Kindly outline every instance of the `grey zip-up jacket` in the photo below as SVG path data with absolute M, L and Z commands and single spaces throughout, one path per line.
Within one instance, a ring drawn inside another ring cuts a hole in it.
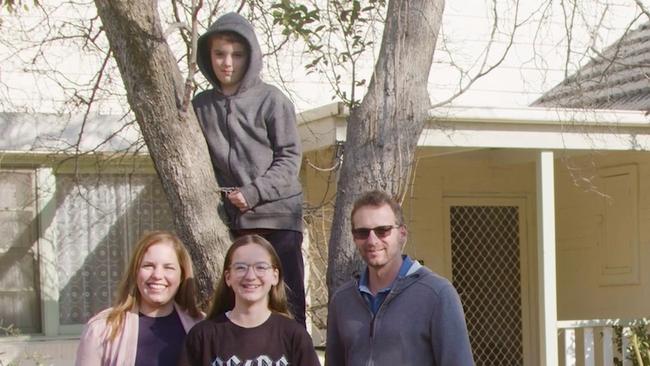
M 464 314 L 458 294 L 449 281 L 433 273 L 415 261 L 404 278 L 398 278 L 374 317 L 367 303 L 360 293 L 358 279 L 348 281 L 337 290 L 331 299 L 328 312 L 326 354 L 326 366 L 469 366 L 474 365 Z
M 217 181 L 221 187 L 238 187 L 251 209 L 242 213 L 225 198 L 224 202 L 231 229 L 278 229 L 302 231 L 302 188 L 298 178 L 301 161 L 300 139 L 298 135 L 294 107 L 290 100 L 278 89 L 260 80 L 262 65 L 262 56 L 259 44 L 251 24 L 243 17 L 235 13 L 228 13 L 217 20 L 198 40 L 197 63 L 202 73 L 213 84 L 213 89 L 199 93 L 193 100 L 193 106 L 206 138 Z M 247 70 L 236 93 L 230 96 L 222 95 L 220 84 L 212 68 L 210 53 L 210 39 L 216 32 L 231 31 L 239 34 L 248 42 L 249 62 Z

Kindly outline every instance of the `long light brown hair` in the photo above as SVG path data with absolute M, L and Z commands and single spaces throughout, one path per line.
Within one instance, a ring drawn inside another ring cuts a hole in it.
M 152 231 L 144 234 L 137 243 L 131 256 L 129 264 L 122 276 L 113 306 L 107 317 L 107 324 L 110 329 L 109 340 L 113 341 L 123 328 L 126 313 L 133 310 L 135 306 L 140 304 L 141 296 L 137 284 L 137 275 L 143 258 L 149 247 L 157 243 L 168 242 L 172 244 L 177 256 L 181 271 L 181 281 L 174 298 L 177 305 L 193 317 L 199 317 L 201 313 L 197 306 L 196 299 L 197 292 L 190 255 L 184 245 L 176 235 L 167 231 Z
M 219 315 L 233 309 L 235 305 L 235 295 L 233 289 L 226 284 L 225 279 L 226 274 L 232 264 L 232 258 L 235 251 L 240 247 L 251 244 L 255 244 L 265 249 L 268 253 L 271 259 L 271 265 L 278 270 L 278 284 L 271 287 L 268 299 L 268 306 L 271 311 L 288 317 L 292 317 L 288 307 L 282 267 L 278 256 L 272 245 L 265 239 L 258 235 L 245 235 L 236 239 L 227 251 L 224 262 L 222 273 L 211 301 L 211 306 L 207 318 L 214 319 Z

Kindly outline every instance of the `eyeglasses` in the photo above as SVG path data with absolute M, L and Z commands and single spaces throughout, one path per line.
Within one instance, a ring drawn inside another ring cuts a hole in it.
M 252 264 L 240 263 L 234 263 L 230 268 L 231 272 L 236 276 L 245 276 L 248 271 L 248 269 L 252 267 L 255 274 L 259 276 L 263 276 L 270 270 L 274 268 L 274 266 L 268 263 L 264 262 L 257 262 Z
M 392 230 L 392 229 L 401 227 L 401 225 L 382 225 L 384 226 L 379 226 L 372 228 L 358 228 L 352 229 L 352 235 L 355 240 L 364 240 L 368 238 L 372 230 L 378 238 L 384 238 L 388 236 Z

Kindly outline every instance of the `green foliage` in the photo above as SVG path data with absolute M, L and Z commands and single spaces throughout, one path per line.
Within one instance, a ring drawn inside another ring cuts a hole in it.
M 365 86 L 366 80 L 358 76 L 358 63 L 362 55 L 373 51 L 374 39 L 372 32 L 378 22 L 383 22 L 383 14 L 386 4 L 386 0 L 329 0 L 325 2 L 300 2 L 288 0 L 279 0 L 271 6 L 273 25 L 281 27 L 283 35 L 302 40 L 306 45 L 305 53 L 311 57 L 305 67 L 309 73 L 318 73 L 325 76 L 333 87 L 335 95 L 351 107 L 357 106 L 360 102 L 355 92 L 356 88 Z M 346 78 L 341 76 L 347 72 Z
M 322 30 L 322 26 L 312 29 L 311 26 L 315 23 L 320 21 L 319 12 L 317 8 L 311 10 L 306 6 L 302 4 L 298 4 L 292 1 L 287 0 L 283 0 L 279 3 L 274 4 L 271 6 L 275 26 L 276 25 L 281 25 L 283 29 L 282 33 L 285 35 L 296 35 L 304 38 L 308 38 L 315 32 Z
M 22 357 L 9 362 L 5 364 L 1 358 L 0 361 L 0 366 L 20 366 L 24 364 L 23 361 L 26 361 L 26 364 L 31 365 L 40 366 L 44 366 L 52 363 L 46 362 L 50 357 L 41 354 L 37 352 L 27 352 L 22 355 Z M 0 357 L 5 353 L 0 352 Z
M 19 358 L 6 363 L 3 359 L 7 352 L 0 351 L 0 366 L 19 366 L 23 364 L 23 361 L 26 361 L 28 365 L 43 366 L 50 364 L 46 361 L 52 357 L 37 352 L 26 352 L 21 355 L 23 356 Z M 0 336 L 20 336 L 22 333 L 20 329 L 16 327 L 12 324 L 4 325 L 4 320 L 0 318 Z
M 5 8 L 10 12 L 14 12 L 15 11 L 20 7 L 21 7 L 25 10 L 29 10 L 29 6 L 28 5 L 29 1 L 17 0 L 0 0 L 0 9 Z M 32 0 L 31 2 L 35 7 L 40 5 L 39 0 Z
M 650 366 L 650 334 L 648 330 L 648 325 L 650 324 L 650 320 L 643 318 L 636 324 L 630 327 L 630 332 L 627 336 L 629 341 L 627 349 L 629 355 L 627 358 L 631 361 L 634 366 Z M 617 349 L 621 349 L 623 341 L 623 326 L 614 326 L 614 341 Z M 614 357 L 614 365 L 619 366 L 623 366 L 623 360 L 618 357 Z
M 12 324 L 5 325 L 3 319 L 0 319 L 0 336 L 17 336 L 21 335 L 21 333 L 20 329 L 16 327 Z

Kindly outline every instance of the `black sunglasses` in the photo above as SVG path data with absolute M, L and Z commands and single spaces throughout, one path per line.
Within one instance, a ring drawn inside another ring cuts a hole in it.
M 383 238 L 389 235 L 392 229 L 401 227 L 401 225 L 382 225 L 384 226 L 379 226 L 372 228 L 358 228 L 352 229 L 352 235 L 354 239 L 359 240 L 366 240 L 369 236 L 371 231 L 375 233 L 378 238 Z

